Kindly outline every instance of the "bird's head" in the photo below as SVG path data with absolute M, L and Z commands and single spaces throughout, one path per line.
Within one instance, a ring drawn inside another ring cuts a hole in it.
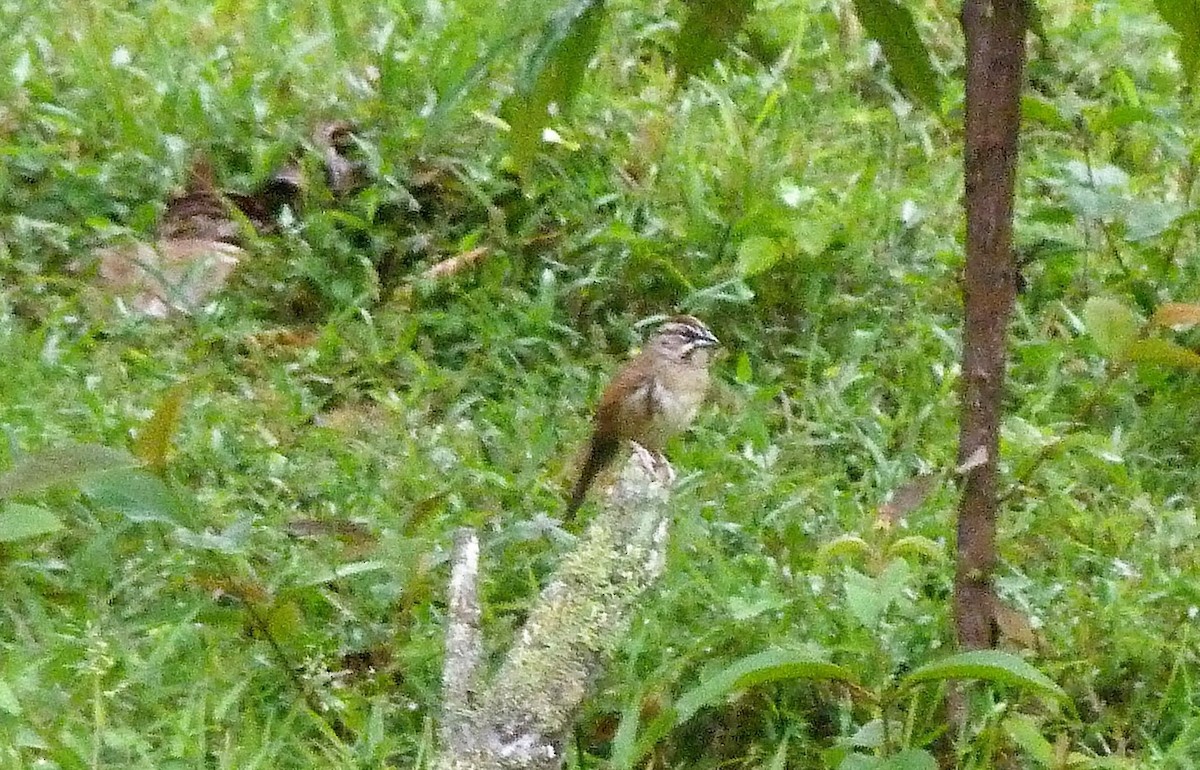
M 679 315 L 668 318 L 660 325 L 647 342 L 647 348 L 657 355 L 667 360 L 701 366 L 707 366 L 713 349 L 720 345 L 719 341 L 707 326 L 701 321 L 692 315 Z

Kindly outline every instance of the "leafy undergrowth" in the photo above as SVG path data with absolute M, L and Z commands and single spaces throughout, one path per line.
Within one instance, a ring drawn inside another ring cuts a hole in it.
M 938 115 L 905 103 L 841 3 L 767 3 L 739 52 L 676 91 L 668 71 L 669 17 L 660 6 L 615 2 L 572 113 L 556 118 L 532 170 L 514 168 L 499 115 L 518 60 L 545 13 L 537 4 L 192 2 L 75 4 L 49 0 L 0 7 L 0 422 L 0 468 L 20 468 L 41 452 L 82 445 L 134 452 L 142 467 L 93 448 L 42 465 L 52 484 L 7 489 L 0 546 L 0 764 L 5 767 L 242 768 L 421 766 L 434 740 L 448 533 L 464 522 L 482 528 L 488 643 L 501 650 L 569 539 L 554 522 L 604 376 L 638 343 L 645 319 L 674 308 L 702 315 L 727 345 L 709 408 L 669 453 L 680 473 L 669 571 L 581 721 L 571 766 L 736 767 L 880 767 L 879 749 L 928 749 L 964 767 L 1190 767 L 1200 753 L 1197 639 L 1200 456 L 1191 414 L 1200 386 L 1186 367 L 1117 360 L 1086 300 L 1108 295 L 1147 319 L 1162 302 L 1196 300 L 1200 273 L 1191 195 L 1198 153 L 1195 96 L 1181 89 L 1167 28 L 1135 3 L 1042 4 L 1048 41 L 1030 67 L 1017 225 L 1025 285 L 1014 326 L 1003 456 L 1002 646 L 1025 656 L 1066 691 L 1066 702 L 1003 684 L 978 689 L 968 736 L 954 740 L 935 684 L 896 691 L 896 679 L 950 653 L 961 213 L 959 35 L 949 15 L 919 19 L 946 86 Z M 152 236 L 168 197 L 198 154 L 209 157 L 221 189 L 250 196 L 290 161 L 306 173 L 302 196 L 268 231 L 247 228 L 244 256 L 230 284 L 201 313 L 155 321 L 128 313 L 94 282 L 96 248 Z M 860 688 L 780 676 L 735 689 L 729 663 L 776 647 L 853 671 Z M 329 120 L 350 121 L 361 184 L 348 194 L 332 193 L 313 128 Z M 687 692 L 688 720 L 656 718 Z M 466 254 L 456 275 L 421 274 Z M 883 710 L 868 692 L 905 694 Z M 1156 331 L 1187 347 L 1195 334 Z

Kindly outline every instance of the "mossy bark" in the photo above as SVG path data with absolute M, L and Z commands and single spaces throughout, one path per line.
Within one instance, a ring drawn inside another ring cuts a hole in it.
M 485 685 L 478 682 L 478 607 L 470 577 L 477 582 L 478 570 L 469 568 L 471 548 L 463 546 L 474 535 L 468 531 L 456 537 L 444 681 L 446 702 L 443 709 L 442 745 L 431 766 L 439 770 L 556 770 L 563 765 L 565 742 L 576 713 L 627 631 L 635 610 L 663 570 L 668 529 L 667 500 L 673 474 L 666 462 L 637 447 L 597 516 L 551 578 L 493 679 Z

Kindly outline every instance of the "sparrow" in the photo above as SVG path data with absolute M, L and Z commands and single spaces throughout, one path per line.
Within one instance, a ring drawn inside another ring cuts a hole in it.
M 678 315 L 666 319 L 652 334 L 639 354 L 625 364 L 616 374 L 603 392 L 594 417 L 590 443 L 578 479 L 572 488 L 565 517 L 568 522 L 581 506 L 593 481 L 617 456 L 625 442 L 632 441 L 659 455 L 670 438 L 686 429 L 694 419 L 703 402 L 709 386 L 709 364 L 719 340 L 703 322 L 691 315 Z

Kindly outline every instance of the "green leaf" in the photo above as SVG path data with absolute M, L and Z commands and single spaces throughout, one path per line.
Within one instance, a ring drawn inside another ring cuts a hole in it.
M 12 468 L 0 475 L 0 499 L 32 493 L 57 484 L 77 483 L 88 476 L 120 468 L 136 467 L 139 463 L 136 458 L 124 451 L 98 445 L 82 444 L 62 447 L 31 454 L 19 459 Z
M 1200 0 L 1155 0 L 1155 6 L 1163 20 L 1180 36 L 1178 52 L 1185 80 L 1192 81 L 1200 70 L 1200 50 L 1197 46 L 1197 41 L 1200 41 Z
M 1046 98 L 1036 94 L 1023 94 L 1021 98 L 1021 113 L 1022 121 L 1026 123 L 1040 123 L 1049 128 L 1062 131 L 1070 131 L 1072 126 L 1070 121 L 1063 117 L 1055 104 Z
M 1105 297 L 1093 297 L 1088 300 L 1083 310 L 1082 316 L 1088 330 L 1103 354 L 1110 358 L 1118 360 L 1124 359 L 1129 348 L 1137 337 L 1140 321 L 1134 312 L 1118 300 Z
M 845 588 L 847 606 L 853 615 L 865 626 L 874 626 L 891 604 L 901 597 L 909 582 L 910 570 L 908 563 L 903 559 L 897 558 L 890 562 L 881 575 L 876 578 L 869 577 L 851 568 L 847 568 Z
M 888 553 L 900 556 L 923 556 L 935 561 L 946 561 L 946 555 L 945 546 L 923 536 L 913 535 L 896 540 L 888 549 Z
M 748 278 L 767 271 L 779 261 L 782 255 L 782 251 L 778 244 L 771 238 L 764 236 L 752 236 L 742 241 L 738 249 L 737 268 L 742 276 Z
M 134 454 L 154 470 L 159 471 L 164 469 L 172 438 L 177 428 L 187 388 L 187 383 L 180 383 L 169 389 L 159 403 L 148 421 L 143 425 L 134 448 Z
M 620 721 L 610 749 L 610 763 L 619 770 L 633 766 L 637 759 L 635 755 L 636 740 L 640 718 L 642 693 L 640 691 L 636 697 L 630 698 L 623 709 Z
M 335 581 L 344 578 L 364 573 L 387 570 L 389 566 L 388 562 L 378 561 L 359 561 L 341 565 L 334 569 L 319 572 L 299 582 L 299 585 L 305 586 L 318 585 Z
M 879 43 L 887 60 L 896 83 L 906 96 L 934 112 L 939 112 L 941 98 L 939 77 L 932 65 L 929 53 L 919 35 L 913 14 L 906 6 L 892 0 L 854 0 L 856 13 L 867 34 Z
M 1032 717 L 1026 714 L 1015 713 L 1004 720 L 1003 727 L 1015 744 L 1041 765 L 1050 767 L 1054 762 L 1054 749 L 1051 743 L 1043 736 L 1039 727 Z
M 863 626 L 873 626 L 886 609 L 891 599 L 878 590 L 878 586 L 875 580 L 852 568 L 846 568 L 845 588 L 846 604 L 851 613 Z
M 358 52 L 359 42 L 356 38 L 346 17 L 345 4 L 337 0 L 329 0 L 326 5 L 333 34 L 334 47 L 340 59 L 344 61 L 352 60 Z
M 788 737 L 785 736 L 773 756 L 771 761 L 767 767 L 767 770 L 786 770 L 788 765 L 787 762 Z
M 1168 340 L 1157 338 L 1150 338 L 1135 341 L 1126 352 L 1129 360 L 1145 363 L 1151 363 L 1180 368 L 1200 369 L 1200 355 L 1187 348 Z
M 871 546 L 861 537 L 849 534 L 845 534 L 837 537 L 819 548 L 817 554 L 817 563 L 824 563 L 839 557 L 849 557 L 866 556 L 872 553 Z
M 8 503 L 0 513 L 0 542 L 13 542 L 39 536 L 57 531 L 63 528 L 63 524 L 55 514 L 42 507 L 17 503 Z
M 22 712 L 20 704 L 15 694 L 8 683 L 0 679 L 0 711 L 3 711 L 13 716 L 20 716 Z
M 979 650 L 961 653 L 918 667 L 901 680 L 900 687 L 909 687 L 923 682 L 953 679 L 978 679 L 998 683 L 1022 686 L 1059 699 L 1066 699 L 1067 695 L 1058 685 L 1020 657 L 995 650 Z
M 527 58 L 517 79 L 515 92 L 504 104 L 500 114 L 510 126 L 511 159 L 522 176 L 528 174 L 552 107 L 560 114 L 566 111 L 578 90 L 588 62 L 596 49 L 606 9 L 604 0 L 579 0 L 553 16 L 544 27 L 540 40 Z
M 674 707 L 669 707 L 654 718 L 646 727 L 637 742 L 632 763 L 621 770 L 629 770 L 651 751 L 656 744 L 667 735 L 678 722 L 678 716 Z
M 938 770 L 937 760 L 928 752 L 920 749 L 907 749 L 889 757 L 879 766 L 881 770 Z
M 266 614 L 265 621 L 267 629 L 273 638 L 280 641 L 291 641 L 301 636 L 305 628 L 305 619 L 301 608 L 295 601 L 287 600 L 281 600 L 270 607 Z
M 749 356 L 745 351 L 742 351 L 738 358 L 735 371 L 735 375 L 737 382 L 745 384 L 751 382 L 753 377 L 753 371 Z
M 154 521 L 172 524 L 179 523 L 181 502 L 159 477 L 139 469 L 126 469 L 100 474 L 86 480 L 81 489 L 97 506 L 118 512 L 131 521 L 140 522 Z
M 685 83 L 690 76 L 700 74 L 722 55 L 733 38 L 744 25 L 755 4 L 755 0 L 691 0 L 687 5 L 687 14 L 680 28 L 675 47 L 676 77 L 678 83 Z
M 676 724 L 684 723 L 703 707 L 710 705 L 725 697 L 732 692 L 758 684 L 787 679 L 811 679 L 855 681 L 853 674 L 843 667 L 814 657 L 810 654 L 781 649 L 772 649 L 742 658 L 721 671 L 711 676 L 680 697 L 674 707 L 677 715 Z

